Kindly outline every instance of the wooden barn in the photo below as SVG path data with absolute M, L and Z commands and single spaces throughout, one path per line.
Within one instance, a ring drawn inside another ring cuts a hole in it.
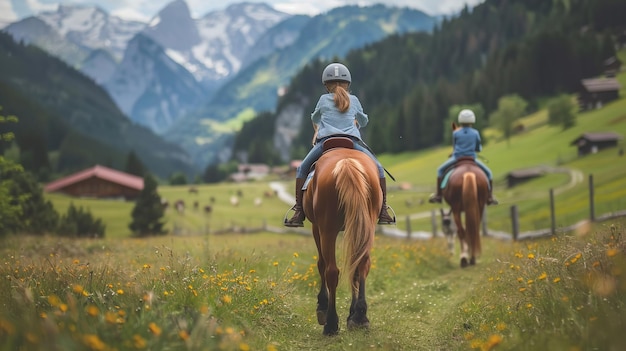
M 612 132 L 596 132 L 594 133 L 585 133 L 580 136 L 571 142 L 570 146 L 571 145 L 577 146 L 579 156 L 585 155 L 591 153 L 595 153 L 603 149 L 611 147 L 616 147 L 619 140 L 622 139 L 622 135 Z
M 519 184 L 544 175 L 545 172 L 541 169 L 537 168 L 531 168 L 527 169 L 514 170 L 508 173 L 506 177 L 507 181 L 507 188 L 511 188 Z
M 620 72 L 622 63 L 616 56 L 612 56 L 604 61 L 604 65 L 605 75 L 607 77 L 614 77 Z
M 597 78 L 595 79 L 583 79 L 581 82 L 582 87 L 578 97 L 579 106 L 581 110 L 589 110 L 597 108 L 601 108 L 604 104 L 619 98 L 619 91 L 621 86 L 615 78 Z
M 47 184 L 43 189 L 47 192 L 58 192 L 77 197 L 112 198 L 123 198 L 127 200 L 136 198 L 142 190 L 144 185 L 143 178 L 102 166 L 97 165 L 93 167 L 70 175 Z

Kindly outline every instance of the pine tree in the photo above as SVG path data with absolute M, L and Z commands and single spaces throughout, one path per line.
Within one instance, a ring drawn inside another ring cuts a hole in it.
M 152 235 L 158 235 L 167 234 L 163 228 L 164 224 L 162 221 L 164 214 L 164 209 L 161 203 L 161 199 L 157 191 L 157 183 L 153 176 L 147 174 L 144 178 L 144 186 L 138 197 L 134 208 L 132 212 L 132 221 L 129 225 L 129 229 L 133 232 L 134 235 L 142 237 Z
M 141 177 L 143 177 L 146 173 L 146 169 L 144 165 L 134 151 L 131 150 L 127 157 L 125 168 L 125 172 Z

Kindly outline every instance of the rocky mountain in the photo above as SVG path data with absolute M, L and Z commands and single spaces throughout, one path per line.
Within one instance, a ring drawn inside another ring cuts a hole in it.
M 168 5 L 153 18 L 143 32 L 162 46 L 173 59 L 193 74 L 196 80 L 208 88 L 216 87 L 222 81 L 236 74 L 243 66 L 243 62 L 258 39 L 269 29 L 290 15 L 277 11 L 263 3 L 242 3 L 230 5 L 223 10 L 211 12 L 196 20 L 192 19 L 186 2 L 182 0 L 175 0 Z
M 188 113 L 198 106 L 205 97 L 204 89 L 185 68 L 172 60 L 160 45 L 144 34 L 138 34 L 129 42 L 122 62 L 118 65 L 105 86 L 122 111 L 136 122 L 149 128 L 158 133 L 162 133 L 176 121 L 180 115 Z
M 381 5 L 365 7 L 349 6 L 338 8 L 314 17 L 289 15 L 278 11 L 263 3 L 238 3 L 196 19 L 192 18 L 186 1 L 173 0 L 146 24 L 121 20 L 96 7 L 78 6 L 60 6 L 57 11 L 45 13 L 13 24 L 6 30 L 13 35 L 38 45 L 77 68 L 107 89 L 114 101 L 131 120 L 167 136 L 168 140 L 183 147 L 200 166 L 228 159 L 232 137 L 246 120 L 252 119 L 260 111 L 274 109 L 280 91 L 298 69 L 318 58 L 326 59 L 343 56 L 352 49 L 359 48 L 390 35 L 412 31 L 429 31 L 437 20 L 421 12 L 407 8 L 394 8 Z
M 301 29 L 298 36 L 288 45 L 279 50 L 275 50 L 246 67 L 224 85 L 198 110 L 182 119 L 167 132 L 166 138 L 171 141 L 184 147 L 198 163 L 202 164 L 226 161 L 230 156 L 229 151 L 232 139 L 226 134 L 236 132 L 224 125 L 232 126 L 234 121 L 241 123 L 252 118 L 257 112 L 273 110 L 276 105 L 281 88 L 288 85 L 290 80 L 299 69 L 317 59 L 329 60 L 334 57 L 343 57 L 351 50 L 360 48 L 394 34 L 431 30 L 438 20 L 420 11 L 407 8 L 399 8 L 378 5 L 369 7 L 351 6 L 341 7 L 319 15 L 299 24 Z
M 148 23 L 129 21 L 108 14 L 97 6 L 61 5 L 57 11 L 45 12 L 9 25 L 5 30 L 19 40 L 36 45 L 80 70 L 107 89 L 120 107 L 132 120 L 149 127 L 156 132 L 163 132 L 181 116 L 195 108 L 198 98 L 208 98 L 216 88 L 243 68 L 251 49 L 266 31 L 289 16 L 262 3 L 247 3 L 233 4 L 222 10 L 211 12 L 198 19 L 192 18 L 186 1 L 176 0 L 166 6 Z M 147 50 L 137 50 L 138 42 L 153 47 Z M 141 55 L 163 52 L 165 56 L 151 57 Z M 262 52 L 270 52 L 273 48 L 269 47 Z M 137 35 L 141 35 L 141 39 L 133 40 Z M 190 75 L 196 83 L 189 81 Z M 284 41 L 276 44 L 284 46 Z
M 110 165 L 118 169 L 123 169 L 126 157 L 132 150 L 152 173 L 165 179 L 174 172 L 183 172 L 191 176 L 199 172 L 185 151 L 176 145 L 167 142 L 150 130 L 132 122 L 119 109 L 105 90 L 95 82 L 60 60 L 31 45 L 17 44 L 11 36 L 0 31 L 0 104 L 3 108 L 3 114 L 14 114 L 20 119 L 15 127 L 16 141 L 20 148 L 20 154 L 32 163 L 33 157 L 28 155 L 38 155 L 38 159 L 50 159 L 50 162 L 39 161 L 34 170 L 43 172 L 42 166 L 49 167 L 46 172 L 56 174 L 79 170 L 97 163 Z
M 145 27 L 145 23 L 125 20 L 118 17 L 109 15 L 105 10 L 95 6 L 73 5 L 59 5 L 57 11 L 44 12 L 9 25 L 4 30 L 13 35 L 16 39 L 35 44 L 53 55 L 62 59 L 72 66 L 80 67 L 83 61 L 94 50 L 101 49 L 109 52 L 117 61 L 121 60 L 128 41 Z M 71 55 L 68 51 L 67 46 L 77 47 L 81 51 L 81 55 Z M 59 38 L 52 43 L 46 43 L 45 38 L 52 36 Z M 45 23 L 45 31 L 43 31 L 41 22 Z

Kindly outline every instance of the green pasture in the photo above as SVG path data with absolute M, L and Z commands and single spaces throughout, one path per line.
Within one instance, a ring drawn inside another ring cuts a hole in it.
M 578 113 L 575 127 L 565 130 L 558 126 L 548 126 L 548 113 L 544 108 L 521 119 L 518 123 L 524 126 L 524 130 L 507 141 L 502 139 L 498 130 L 488 129 L 482 131 L 485 145 L 480 157 L 494 172 L 495 194 L 501 205 L 487 207 L 487 219 L 489 230 L 512 232 L 510 216 L 511 206 L 517 206 L 521 232 L 550 228 L 549 190 L 554 190 L 556 222 L 560 228 L 590 217 L 589 200 L 589 176 L 593 175 L 595 190 L 595 215 L 599 215 L 626 209 L 626 156 L 617 155 L 619 150 L 625 148 L 622 140 L 619 146 L 578 158 L 576 147 L 570 143 L 584 132 L 614 131 L 626 137 L 626 71 L 617 76 L 622 85 L 621 98 L 597 110 Z M 166 229 L 177 235 L 187 235 L 225 231 L 233 228 L 239 231 L 252 230 L 267 226 L 281 227 L 284 215 L 291 205 L 273 196 L 269 180 L 246 183 L 224 183 L 208 185 L 194 185 L 198 190 L 197 195 L 188 191 L 191 186 L 159 186 L 158 193 L 171 203 L 165 215 Z M 411 230 L 430 231 L 432 226 L 428 213 L 443 206 L 427 203 L 428 196 L 435 190 L 436 169 L 448 156 L 452 147 L 447 145 L 426 150 L 392 155 L 378 155 L 382 164 L 396 178 L 396 182 L 388 180 L 388 202 L 397 214 L 397 228 L 406 230 L 409 217 Z M 107 227 L 107 237 L 128 237 L 130 233 L 127 227 L 131 220 L 132 203 L 113 200 L 79 199 L 56 194 L 46 194 L 60 212 L 65 212 L 70 203 L 87 208 L 98 218 L 102 218 Z M 535 167 L 558 168 L 559 172 L 551 172 L 512 188 L 507 188 L 506 176 L 509 171 Z M 178 199 L 185 201 L 186 209 L 183 214 L 178 213 L 170 206 Z M 293 194 L 294 180 L 281 180 L 289 194 Z M 233 206 L 229 200 L 234 196 L 238 198 L 239 206 Z M 626 62 L 626 51 L 620 51 L 620 59 Z M 211 213 L 204 213 L 204 206 L 212 206 Z M 255 199 L 260 199 L 262 204 L 255 204 Z M 370 142 L 375 151 L 375 142 Z
M 0 275 L 0 350 L 347 350 L 622 350 L 626 345 L 624 338 L 626 294 L 623 274 L 626 268 L 624 219 L 591 225 L 573 234 L 561 233 L 553 238 L 526 242 L 509 242 L 483 237 L 483 253 L 474 267 L 459 269 L 457 255 L 449 255 L 444 238 L 409 240 L 377 236 L 371 255 L 372 265 L 367 282 L 368 316 L 371 323 L 369 331 L 345 329 L 351 296 L 346 281 L 340 282 L 337 299 L 340 327 L 339 336 L 325 337 L 315 315 L 319 281 L 316 249 L 311 236 L 269 233 L 131 238 L 77 239 L 46 236 L 10 236 L 2 238 Z
M 618 155 L 618 148 L 610 148 L 591 155 L 578 158 L 576 148 L 569 143 L 586 131 L 614 131 L 626 136 L 626 97 L 597 110 L 580 113 L 575 127 L 564 131 L 546 124 L 511 138 L 510 142 L 499 140 L 490 141 L 482 153 L 495 175 L 495 194 L 501 204 L 487 208 L 489 229 L 511 232 L 510 207 L 517 204 L 520 220 L 520 231 L 530 231 L 550 227 L 549 190 L 554 189 L 557 222 L 559 226 L 567 226 L 589 217 L 589 196 L 588 189 L 589 175 L 593 175 L 595 187 L 596 215 L 626 209 L 626 157 Z M 198 193 L 189 192 L 190 186 L 159 186 L 158 192 L 171 203 L 165 215 L 166 229 L 179 234 L 195 234 L 224 230 L 231 227 L 260 228 L 264 225 L 280 227 L 285 213 L 291 206 L 274 196 L 269 181 L 257 181 L 246 183 L 225 183 L 206 185 L 192 185 L 198 189 Z M 399 229 L 405 229 L 407 216 L 438 210 L 442 206 L 427 203 L 427 198 L 434 189 L 437 167 L 448 155 L 450 148 L 446 146 L 425 151 L 395 155 L 381 155 L 380 160 L 397 181 L 388 181 L 388 202 L 396 212 Z M 70 203 L 87 208 L 106 223 L 108 236 L 122 237 L 131 235 L 127 228 L 131 220 L 132 202 L 76 198 L 55 194 L 46 194 L 58 210 L 64 212 Z M 543 166 L 576 172 L 583 177 L 574 183 L 570 173 L 550 173 L 509 189 L 506 185 L 506 174 L 513 170 Z M 431 230 L 430 218 L 411 220 L 411 230 Z M 178 214 L 171 205 L 180 198 L 187 205 L 184 214 Z M 286 189 L 293 194 L 293 180 L 281 180 Z M 230 202 L 232 196 L 239 198 L 239 206 L 233 206 Z M 204 213 L 204 206 L 212 206 L 212 213 Z M 255 205 L 255 199 L 260 199 L 262 205 Z M 536 113 L 528 118 L 536 119 Z

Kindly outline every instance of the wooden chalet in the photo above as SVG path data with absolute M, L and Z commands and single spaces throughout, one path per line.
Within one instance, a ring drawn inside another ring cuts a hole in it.
M 582 87 L 578 97 L 579 106 L 581 110 L 589 110 L 602 107 L 605 104 L 611 101 L 619 98 L 619 91 L 621 86 L 615 78 L 595 78 L 593 79 L 583 79 L 581 82 Z
M 144 187 L 144 183 L 143 178 L 102 166 L 97 165 L 93 167 L 70 175 L 47 184 L 43 189 L 47 192 L 58 192 L 77 197 L 112 198 L 123 198 L 127 200 L 136 198 Z
M 595 153 L 602 149 L 612 147 L 616 147 L 619 140 L 622 139 L 622 135 L 612 132 L 596 132 L 594 133 L 585 133 L 580 136 L 571 142 L 570 146 L 571 145 L 577 146 L 579 156 L 585 155 L 591 153 Z
M 605 76 L 608 77 L 614 77 L 620 72 L 622 63 L 616 56 L 612 56 L 604 61 L 604 66 Z
M 541 176 L 545 174 L 544 170 L 537 168 L 531 168 L 527 169 L 514 170 L 508 173 L 506 177 L 507 181 L 507 188 L 511 188 L 519 184 Z

